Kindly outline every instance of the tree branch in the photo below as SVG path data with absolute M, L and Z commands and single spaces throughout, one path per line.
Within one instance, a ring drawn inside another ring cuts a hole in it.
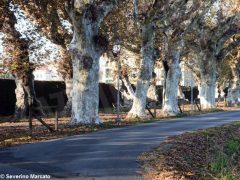
M 226 59 L 224 58 L 233 50 L 237 47 L 240 46 L 240 37 L 238 37 L 238 38 L 233 41 L 235 42 L 233 42 L 226 47 L 221 50 L 217 55 L 217 59 L 220 60 Z
M 114 7 L 115 6 L 119 3 L 120 0 L 103 0 L 101 4 L 100 4 L 98 9 L 97 7 L 97 12 L 99 16 L 100 21 L 100 23 L 103 19 Z

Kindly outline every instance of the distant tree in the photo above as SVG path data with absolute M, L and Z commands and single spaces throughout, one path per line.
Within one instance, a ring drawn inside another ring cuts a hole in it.
M 225 64 L 221 66 L 220 67 L 218 72 L 219 76 L 218 79 L 222 85 L 223 86 L 225 82 L 228 82 L 229 84 L 228 95 L 228 104 L 231 105 L 235 105 L 235 106 L 239 105 L 240 101 L 240 76 L 239 78 L 240 74 L 240 47 L 236 47 L 232 52 L 227 55 L 225 59 L 221 64 Z
M 139 1 L 140 6 L 139 11 L 138 23 L 141 25 L 142 31 L 142 47 L 141 54 L 142 58 L 139 81 L 138 82 L 135 97 L 135 101 L 131 110 L 128 116 L 131 117 L 145 117 L 146 94 L 153 70 L 153 66 L 159 52 L 155 51 L 160 48 L 166 74 L 165 75 L 166 80 L 164 84 L 163 98 L 163 109 L 166 114 L 174 114 L 178 113 L 177 98 L 178 83 L 180 78 L 180 70 L 179 63 L 184 44 L 184 34 L 191 22 L 191 18 L 192 20 L 198 12 L 197 10 L 203 8 L 205 3 L 190 3 L 186 1 L 152 1 L 145 5 Z M 156 33 L 162 37 L 160 38 L 163 42 L 159 43 L 159 47 L 155 46 L 156 37 L 153 37 Z
M 60 59 L 56 65 L 56 66 L 66 85 L 66 92 L 68 100 L 64 109 L 63 114 L 67 115 L 71 115 L 72 103 L 72 63 L 70 54 L 68 50 L 68 46 L 72 37 L 71 25 L 69 28 L 70 21 L 69 17 L 65 9 L 65 1 L 61 1 L 53 0 L 49 1 L 41 0 L 31 0 L 27 3 L 23 0 L 14 0 L 14 3 L 18 5 L 24 12 L 25 15 L 30 19 L 32 23 L 38 27 L 38 31 L 52 41 L 52 42 L 60 47 L 61 55 Z
M 34 80 L 33 71 L 35 67 L 29 60 L 29 40 L 22 38 L 21 33 L 17 31 L 15 27 L 17 20 L 13 10 L 10 9 L 14 6 L 13 2 L 10 0 L 5 2 L 2 17 L 4 19 L 1 27 L 1 31 L 5 33 L 6 37 L 4 40 L 7 45 L 4 50 L 7 51 L 10 59 L 9 61 L 5 61 L 5 66 L 8 66 L 8 70 L 12 73 L 15 78 L 17 88 L 16 89 L 16 99 L 17 99 L 15 111 L 15 117 L 20 118 L 24 116 L 29 105 L 39 108 L 38 115 L 43 115 L 43 111 L 40 109 L 42 104 L 37 100 L 34 87 Z
M 233 48 L 237 46 L 238 39 L 236 42 L 227 43 L 239 30 L 239 22 L 237 6 L 234 3 L 229 6 L 225 7 L 225 4 L 220 2 L 216 1 L 212 6 L 195 21 L 192 27 L 191 32 L 188 37 L 188 44 L 190 39 L 190 44 L 189 48 L 192 49 L 197 56 L 197 61 L 199 64 L 200 74 L 199 95 L 202 108 L 211 108 L 215 107 L 215 92 L 216 84 L 217 60 L 223 59 Z M 228 10 L 228 13 L 224 12 Z

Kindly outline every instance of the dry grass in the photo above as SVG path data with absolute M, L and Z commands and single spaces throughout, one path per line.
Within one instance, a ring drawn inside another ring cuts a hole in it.
M 127 124 L 119 124 L 115 123 L 115 121 L 108 119 L 102 124 L 100 125 L 94 125 L 90 126 L 86 125 L 74 125 L 76 126 L 69 125 L 69 118 L 59 118 L 59 122 L 58 131 L 53 132 L 49 132 L 48 129 L 43 126 L 39 121 L 35 120 L 33 120 L 33 128 L 32 135 L 30 135 L 29 128 L 29 124 L 27 119 L 23 119 L 17 122 L 13 122 L 7 121 L 0 123 L 0 148 L 5 147 L 11 146 L 19 144 L 30 143 L 35 142 L 52 139 L 68 136 L 86 133 L 93 132 L 99 130 L 112 128 L 125 126 Z M 44 120 L 47 124 L 53 128 L 54 128 L 54 123 L 55 119 L 53 118 L 47 118 L 49 119 L 44 119 Z

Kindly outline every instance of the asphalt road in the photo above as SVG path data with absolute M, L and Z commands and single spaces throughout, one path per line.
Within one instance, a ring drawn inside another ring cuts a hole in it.
M 187 117 L 183 118 L 151 123 L 106 130 L 88 134 L 80 135 L 42 142 L 33 144 L 23 145 L 6 149 L 0 151 L 0 178 L 7 175 L 28 175 L 32 174 L 41 175 L 51 175 L 51 178 L 61 179 L 59 178 L 70 179 L 84 179 L 123 180 L 143 179 L 138 173 L 138 164 L 136 160 L 138 155 L 145 151 L 149 150 L 158 144 L 168 136 L 174 135 L 193 130 L 206 128 L 240 120 L 240 111 L 232 111 L 226 112 L 214 113 L 192 117 Z

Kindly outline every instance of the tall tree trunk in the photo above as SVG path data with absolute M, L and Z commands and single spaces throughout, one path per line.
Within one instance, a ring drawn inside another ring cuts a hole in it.
M 33 72 L 34 71 L 30 70 L 24 74 L 23 77 L 23 87 L 25 95 L 25 101 L 28 106 L 32 106 L 34 109 L 32 111 L 32 115 L 36 117 L 43 116 L 45 115 L 42 108 L 40 101 L 37 99 L 35 91 L 34 82 L 34 77 Z
M 34 86 L 34 77 L 32 73 L 32 70 L 27 71 L 29 72 L 25 72 L 22 74 L 16 73 L 15 76 L 15 80 L 17 88 L 15 89 L 17 101 L 16 103 L 15 116 L 17 118 L 21 118 L 26 115 L 26 111 L 29 110 L 29 106 L 31 106 L 34 108 L 32 112 L 33 112 L 33 116 L 44 116 L 44 113 L 39 100 L 37 99 Z
M 72 55 L 73 65 L 73 81 L 72 104 L 72 119 L 73 123 L 92 124 L 96 124 L 100 123 L 98 112 L 99 98 L 99 89 L 98 91 L 99 83 L 99 64 L 98 62 L 100 57 L 97 53 L 93 52 L 82 52 L 82 49 L 76 52 Z M 88 38 L 91 39 L 91 37 Z
M 72 59 L 73 69 L 73 80 L 72 103 L 72 118 L 71 123 L 76 124 L 96 124 L 100 123 L 98 111 L 99 101 L 99 61 L 100 57 L 104 51 L 107 46 L 107 41 L 105 37 L 99 34 L 99 29 L 102 22 L 105 16 L 116 6 L 118 2 L 117 0 L 109 1 L 103 1 L 100 3 L 94 3 L 87 1 L 74 0 L 76 1 L 69 1 L 66 8 L 68 12 L 73 24 L 74 32 L 73 38 L 70 47 L 70 51 Z
M 181 52 L 183 47 L 183 42 L 184 41 L 180 40 L 176 43 L 175 42 L 175 47 L 168 47 L 172 49 L 168 49 L 168 53 L 170 56 L 165 63 L 165 67 L 166 75 L 165 73 L 166 79 L 164 84 L 163 99 L 163 110 L 164 114 L 169 115 L 175 115 L 179 113 L 178 106 L 178 86 L 180 79 L 181 75 L 181 71 L 179 63 L 180 59 Z
M 204 109 L 214 108 L 215 106 L 215 87 L 216 89 L 215 81 L 211 80 L 202 79 L 203 78 L 205 77 L 202 77 L 201 79 L 201 85 L 200 83 L 199 90 L 199 95 L 201 106 Z M 208 78 L 207 76 L 206 78 Z
M 216 80 L 216 60 L 212 52 L 201 52 L 200 55 L 200 61 L 199 59 L 200 67 L 200 78 L 199 91 L 199 95 L 201 106 L 203 109 L 214 108 L 215 106 L 215 100 Z
M 43 115 L 43 111 L 39 108 L 40 104 L 36 97 L 34 86 L 33 66 L 29 60 L 29 40 L 21 37 L 21 33 L 16 30 L 15 25 L 17 21 L 13 11 L 9 10 L 12 8 L 12 1 L 6 1 L 7 5 L 5 14 L 7 17 L 5 23 L 5 32 L 7 35 L 7 40 L 9 44 L 9 48 L 8 51 L 12 53 L 11 56 L 10 68 L 12 72 L 16 79 L 15 81 L 17 86 L 16 91 L 16 96 L 17 100 L 16 102 L 15 117 L 20 118 L 25 115 L 26 110 L 29 105 L 40 109 L 34 111 L 33 115 Z
M 228 91 L 228 98 L 227 96 L 228 104 L 230 105 L 237 106 L 240 102 L 240 90 L 238 82 L 239 84 L 239 66 L 238 61 L 234 61 L 236 62 L 231 62 L 231 64 L 230 65 L 233 77 L 233 79 L 231 85 L 231 86 Z
M 169 65 L 169 69 L 166 74 L 166 79 L 164 85 L 164 90 L 163 99 L 164 97 L 163 104 L 163 112 L 168 115 L 175 115 L 179 113 L 178 106 L 178 86 L 181 74 L 181 71 L 179 65 L 179 57 L 175 56 L 174 61 Z
M 152 75 L 154 64 L 154 57 L 155 51 L 154 47 L 155 39 L 155 32 L 153 27 L 152 24 L 147 24 L 143 26 L 142 31 L 142 48 L 141 50 L 142 58 L 140 66 L 140 75 L 137 82 L 135 94 L 133 102 L 133 105 L 130 111 L 127 116 L 127 118 L 142 118 L 146 117 L 145 110 L 146 107 L 147 93 Z
M 26 114 L 26 108 L 27 108 L 25 100 L 25 95 L 23 87 L 23 79 L 19 77 L 15 77 L 15 81 L 16 87 L 15 91 L 16 97 L 15 111 L 14 116 L 16 119 L 20 119 L 24 117 Z
M 232 83 L 232 87 L 231 85 L 232 89 L 233 89 L 237 88 L 239 84 L 238 85 L 239 81 L 239 66 L 238 62 L 232 62 L 230 65 L 231 71 L 233 76 Z

